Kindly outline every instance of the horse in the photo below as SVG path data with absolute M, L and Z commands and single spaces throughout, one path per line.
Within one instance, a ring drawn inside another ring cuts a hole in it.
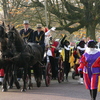
M 30 81 L 29 83 L 31 83 L 31 73 L 30 66 L 33 66 L 34 71 L 34 75 L 37 83 L 37 87 L 40 87 L 41 86 L 42 72 L 41 64 L 43 51 L 40 45 L 39 45 L 32 43 L 25 43 L 24 41 L 16 29 L 13 27 L 8 33 L 8 44 L 16 46 L 15 47 L 16 51 L 14 57 L 13 56 L 12 60 L 14 64 L 14 77 L 16 80 L 17 74 L 16 76 L 18 66 L 19 67 L 23 67 L 24 72 L 23 79 L 23 89 L 20 91 L 26 91 L 26 79 L 28 73 Z
M 8 49 L 8 44 L 7 35 L 5 31 L 4 25 L 0 25 L 0 49 L 1 55 L 0 64 L 0 68 L 3 68 L 4 70 L 4 74 L 3 87 L 2 91 L 5 92 L 3 91 L 7 91 L 7 82 L 10 88 L 12 88 L 13 82 L 12 83 L 13 76 L 12 72 L 13 68 L 12 63 L 9 59 L 9 58 L 13 57 L 13 51 L 10 49 Z

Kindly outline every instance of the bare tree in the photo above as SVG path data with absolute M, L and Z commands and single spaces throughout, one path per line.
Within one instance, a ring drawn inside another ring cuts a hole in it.
M 96 27 L 99 23 L 100 17 L 100 0 L 47 0 L 48 4 L 48 11 L 52 14 L 57 18 L 58 24 L 60 24 L 60 28 L 59 26 L 58 29 L 64 29 L 70 32 L 71 33 L 72 33 L 80 29 L 81 28 L 85 27 L 87 31 L 86 30 L 87 36 L 89 36 L 93 39 L 95 39 L 95 31 Z M 37 7 L 44 7 L 44 4 L 39 0 L 31 0 L 33 4 L 33 8 L 34 6 Z

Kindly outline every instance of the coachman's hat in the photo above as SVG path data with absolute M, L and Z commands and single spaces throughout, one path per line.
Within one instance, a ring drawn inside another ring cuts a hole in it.
M 29 21 L 28 20 L 24 20 L 23 23 L 24 24 L 29 24 Z
M 37 24 L 37 28 L 39 29 L 42 28 L 42 24 Z

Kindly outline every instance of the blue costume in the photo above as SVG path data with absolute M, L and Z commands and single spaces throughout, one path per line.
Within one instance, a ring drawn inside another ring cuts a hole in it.
M 35 31 L 33 34 L 33 41 L 34 43 L 38 43 L 43 49 L 43 53 L 45 48 L 45 42 L 44 44 L 45 39 L 45 35 L 44 31 L 40 31 L 38 34 L 38 31 Z
M 30 28 L 29 27 L 27 31 L 24 29 L 23 28 L 20 32 L 20 34 L 24 40 L 25 42 L 27 39 L 27 42 L 33 42 L 33 30 Z

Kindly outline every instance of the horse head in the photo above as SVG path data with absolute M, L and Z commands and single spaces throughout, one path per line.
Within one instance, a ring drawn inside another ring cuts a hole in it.
M 15 27 L 14 27 L 10 28 L 10 29 L 8 33 L 8 46 L 10 49 L 15 42 L 16 38 L 16 33 L 17 29 L 16 31 Z
M 8 35 L 8 45 L 12 45 L 12 44 L 17 46 L 17 47 L 22 44 L 23 44 L 23 40 L 18 32 L 15 27 L 13 27 L 9 30 Z
M 4 39 L 6 32 L 5 33 L 5 28 L 4 21 L 1 26 L 0 24 L 0 43 L 2 39 Z
M 9 30 L 8 35 L 8 39 L 10 42 L 14 42 L 16 37 L 16 33 L 17 29 L 16 31 L 15 27 L 13 27 Z

